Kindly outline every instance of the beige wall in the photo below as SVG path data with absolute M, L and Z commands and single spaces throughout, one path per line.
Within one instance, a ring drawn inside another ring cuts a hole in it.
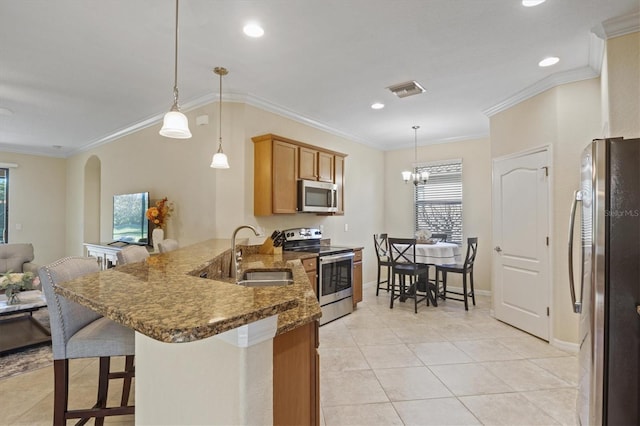
M 65 209 L 66 177 L 65 179 L 66 159 L 2 152 L 0 152 L 0 162 L 14 163 L 18 164 L 18 168 L 11 168 L 9 172 L 9 208 L 8 239 L 9 243 L 18 243 L 26 242 L 34 244 L 35 262 L 44 265 L 64 256 L 65 238 Z M 21 226 L 21 230 L 16 229 L 16 225 Z
M 616 137 L 635 138 L 640 137 L 640 31 L 622 36 L 609 39 L 606 44 L 606 61 L 608 72 L 607 80 L 603 82 L 604 90 L 608 95 L 608 114 L 605 118 L 609 120 L 608 126 L 609 130 L 607 136 Z
M 566 253 L 568 226 L 568 218 L 573 192 L 579 185 L 579 172 L 581 151 L 592 139 L 601 136 L 600 84 L 598 78 L 584 81 L 558 86 L 491 117 L 491 151 L 494 158 L 543 146 L 549 146 L 552 159 L 551 174 L 551 259 L 553 295 L 552 314 L 552 338 L 564 342 L 577 343 L 578 316 L 572 313 L 568 284 Z
M 490 291 L 491 285 L 491 166 L 489 139 L 475 139 L 459 142 L 422 146 L 418 148 L 418 162 L 427 162 L 462 158 L 463 164 L 463 238 L 475 236 L 479 238 L 478 255 L 474 269 L 475 289 Z M 414 186 L 403 182 L 400 173 L 413 165 L 414 149 L 407 149 L 387 152 L 385 156 L 385 179 L 384 183 L 385 203 L 384 209 L 385 215 L 384 227 L 377 232 L 386 232 L 393 237 L 412 237 L 415 231 L 413 206 L 414 198 Z M 452 281 L 456 286 L 457 281 Z
M 67 219 L 70 226 L 67 248 L 69 253 L 82 254 L 84 205 L 84 174 L 88 158 L 94 156 L 99 159 L 101 173 L 100 240 L 111 241 L 112 200 L 113 194 L 149 190 L 153 200 L 165 196 L 175 203 L 175 211 L 167 226 L 166 237 L 178 239 L 183 246 L 210 238 L 230 238 L 234 228 L 242 224 L 258 224 L 269 234 L 275 229 L 298 227 L 323 226 L 325 235 L 338 245 L 364 246 L 364 282 L 375 280 L 375 256 L 372 249 L 372 234 L 382 227 L 383 221 L 383 177 L 381 173 L 384 163 L 383 152 L 327 133 L 272 113 L 241 103 L 225 103 L 223 110 L 223 148 L 229 158 L 230 170 L 216 170 L 209 167 L 212 155 L 217 147 L 217 102 L 187 113 L 193 137 L 188 140 L 167 139 L 158 135 L 159 124 L 132 134 L 69 159 L 68 175 L 69 211 Z M 303 214 L 255 218 L 253 214 L 253 145 L 251 137 L 266 133 L 272 133 L 348 154 L 345 166 L 345 216 L 331 217 Z M 210 125 L 195 126 L 195 116 L 209 114 Z M 249 236 L 251 231 L 243 231 L 239 236 Z

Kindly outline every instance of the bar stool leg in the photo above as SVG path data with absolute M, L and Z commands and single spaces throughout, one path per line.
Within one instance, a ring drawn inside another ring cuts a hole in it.
M 68 404 L 69 370 L 68 359 L 63 359 L 54 361 L 54 425 L 62 425 L 66 424 L 65 414 L 67 410 Z

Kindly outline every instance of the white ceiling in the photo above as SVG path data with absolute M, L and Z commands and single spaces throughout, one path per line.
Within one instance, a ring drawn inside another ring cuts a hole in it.
M 587 78 L 598 74 L 593 30 L 607 20 L 639 11 L 639 0 L 550 0 L 538 7 L 525 8 L 516 0 L 184 0 L 180 3 L 179 78 L 180 102 L 185 110 L 217 99 L 218 77 L 211 72 L 214 66 L 224 66 L 231 72 L 223 80 L 224 99 L 238 99 L 303 120 L 311 124 L 384 150 L 413 145 L 413 125 L 421 125 L 418 135 L 420 145 L 488 135 L 489 119 L 487 113 L 535 88 L 559 80 Z M 158 121 L 172 104 L 175 6 L 174 0 L 0 0 L 0 108 L 8 108 L 13 114 L 0 113 L 0 150 L 64 156 L 92 147 L 130 129 Z M 385 87 L 410 80 L 419 81 L 428 92 L 399 100 Z M 242 24 L 251 19 L 261 22 L 266 32 L 262 39 L 251 39 L 242 34 Z M 560 56 L 560 63 L 550 68 L 538 68 L 537 62 L 547 56 Z M 386 108 L 376 111 L 369 107 L 375 101 L 386 103 Z

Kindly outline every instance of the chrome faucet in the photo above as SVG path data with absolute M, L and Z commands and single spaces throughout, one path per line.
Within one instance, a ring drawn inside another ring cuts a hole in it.
M 259 231 L 254 227 L 250 225 L 241 225 L 234 230 L 232 236 L 232 244 L 231 248 L 232 252 L 232 258 L 231 262 L 230 275 L 232 278 L 236 278 L 239 267 L 240 262 L 242 259 L 242 251 L 236 251 L 236 236 L 239 231 L 244 228 L 251 229 L 257 237 L 260 235 Z

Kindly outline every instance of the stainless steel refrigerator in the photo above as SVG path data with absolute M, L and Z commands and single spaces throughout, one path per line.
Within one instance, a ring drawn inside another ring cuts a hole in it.
M 581 425 L 640 425 L 640 202 L 640 139 L 613 138 L 594 141 L 582 151 L 581 186 L 575 193 L 571 214 L 569 237 L 569 260 L 570 288 L 574 311 L 580 315 L 579 387 L 577 405 L 578 418 Z M 573 230 L 577 210 L 581 213 L 580 228 L 581 251 L 575 257 L 580 269 L 574 282 Z

